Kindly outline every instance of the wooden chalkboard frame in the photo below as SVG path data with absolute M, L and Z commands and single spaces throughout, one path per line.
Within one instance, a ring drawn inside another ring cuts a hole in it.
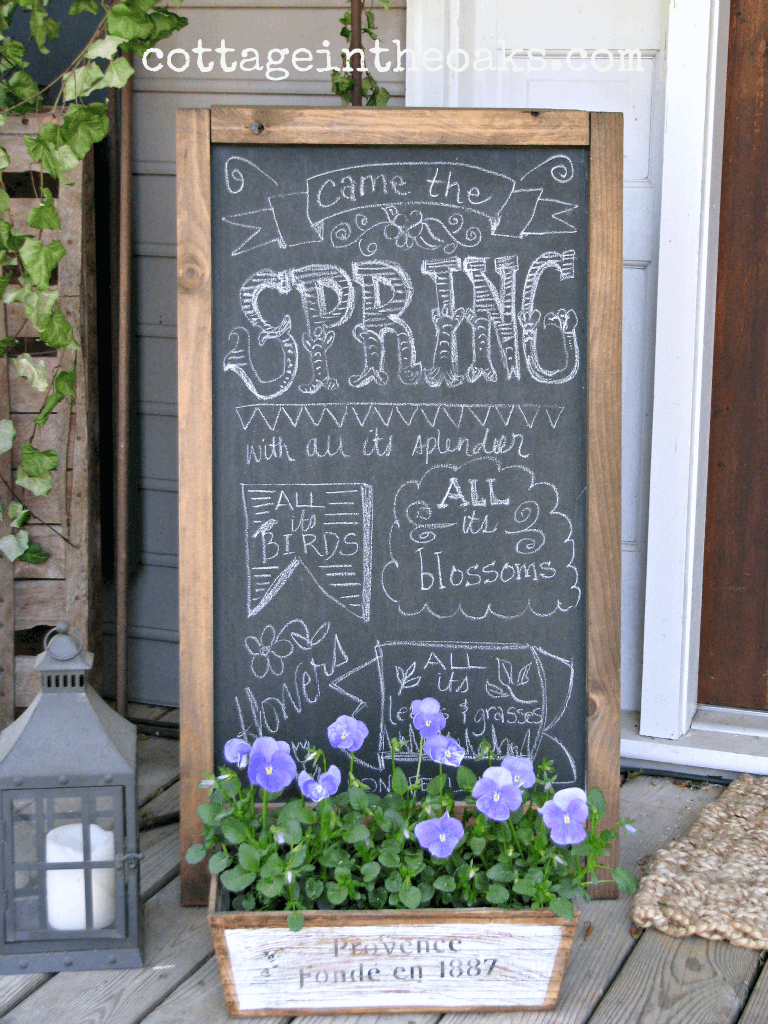
M 587 417 L 587 784 L 600 786 L 605 795 L 610 823 L 619 818 L 621 528 L 621 392 L 623 119 L 620 113 L 502 110 L 315 108 L 266 106 L 178 110 L 177 115 L 178 372 L 179 453 L 179 571 L 181 736 L 181 834 L 182 902 L 201 906 L 207 902 L 209 881 L 205 865 L 187 866 L 184 851 L 201 838 L 198 780 L 214 767 L 213 663 L 212 294 L 210 148 L 215 143 L 259 145 L 284 144 L 368 145 L 581 146 L 589 148 L 589 323 Z M 615 885 L 609 879 L 593 887 L 593 896 L 615 897 Z M 609 867 L 618 863 L 618 847 L 615 843 Z

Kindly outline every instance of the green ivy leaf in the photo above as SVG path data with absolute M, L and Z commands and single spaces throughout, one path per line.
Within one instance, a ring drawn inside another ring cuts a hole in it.
M 42 496 L 50 491 L 52 484 L 51 471 L 58 466 L 58 454 L 51 450 L 42 452 L 34 448 L 32 444 L 27 442 L 22 445 L 22 459 L 21 464 L 17 471 L 16 481 L 19 486 L 29 490 L 38 496 Z
M 0 420 L 0 456 L 11 450 L 16 432 L 16 430 L 11 420 L 5 419 Z
M 70 15 L 74 15 L 82 13 L 89 13 L 95 16 L 100 15 L 100 7 L 97 0 L 73 0 L 70 9 Z
M 25 271 L 39 289 L 44 289 L 48 286 L 51 273 L 66 253 L 62 243 L 57 239 L 45 245 L 40 239 L 27 238 L 19 251 L 20 257 Z
M 40 337 L 48 347 L 59 349 L 71 349 L 80 350 L 81 346 L 75 341 L 71 325 L 55 299 L 52 311 L 42 319 L 39 325 Z
M 103 87 L 103 77 L 100 67 L 94 62 L 87 62 L 64 76 L 65 91 L 64 96 L 66 102 L 71 102 L 77 99 L 85 98 L 98 88 Z
M 38 543 L 33 541 L 18 559 L 21 561 L 36 564 L 42 564 L 50 558 L 50 553 L 45 551 Z
M 38 86 L 34 79 L 26 72 L 22 70 L 18 70 L 8 79 L 8 84 L 13 93 L 21 100 L 29 100 L 33 99 L 37 96 L 39 91 Z
M 18 344 L 18 338 L 8 337 L 0 338 L 0 357 L 5 356 L 14 347 Z
M 40 360 L 36 363 L 28 353 L 23 353 L 22 355 L 15 357 L 11 360 L 15 370 L 19 377 L 27 379 L 32 387 L 36 390 L 43 392 L 47 390 L 49 382 L 48 381 L 46 367 L 44 361 Z
M 187 863 L 194 864 L 201 862 L 206 857 L 206 847 L 201 844 L 195 844 L 186 851 L 185 858 Z
M 28 216 L 28 222 L 30 227 L 37 229 L 59 230 L 61 226 L 59 216 L 55 208 L 52 194 L 49 188 L 43 188 L 43 198 L 39 205 L 31 209 Z
M 224 887 L 233 892 L 239 892 L 249 887 L 255 881 L 255 875 L 251 872 L 245 872 L 240 867 L 235 866 L 221 873 L 221 882 Z
M 29 537 L 27 531 L 23 530 L 19 530 L 16 534 L 10 534 L 0 537 L 0 549 L 9 561 L 13 562 L 21 556 L 27 549 L 29 545 Z
M 134 10 L 132 6 L 127 3 L 116 3 L 109 11 L 107 17 L 108 32 L 125 40 L 142 40 L 150 38 L 153 34 L 154 24 L 151 18 L 143 12 Z
M 296 910 L 289 913 L 286 920 L 289 929 L 294 932 L 298 932 L 303 928 L 304 922 L 304 916 L 300 911 Z
M 9 156 L 7 152 L 4 148 L 0 147 L 0 171 L 1 171 L 8 167 L 10 162 Z M 6 211 L 10 208 L 9 204 L 5 208 Z M 8 198 L 6 191 L 6 193 L 6 202 Z M 3 191 L 5 192 L 4 188 Z
M 10 525 L 15 528 L 21 528 L 26 524 L 31 514 L 30 510 L 25 508 L 20 502 L 14 501 L 10 501 L 7 511 Z
M 87 48 L 85 56 L 91 59 L 102 58 L 100 59 L 110 60 L 114 57 L 122 41 L 121 37 L 107 34 L 102 38 L 95 41 Z
M 128 61 L 125 57 L 119 57 L 111 62 L 105 70 L 102 83 L 104 87 L 111 88 L 121 89 L 133 74 L 134 70 Z
M 0 187 L 0 213 L 6 212 L 10 210 L 10 198 L 5 188 Z

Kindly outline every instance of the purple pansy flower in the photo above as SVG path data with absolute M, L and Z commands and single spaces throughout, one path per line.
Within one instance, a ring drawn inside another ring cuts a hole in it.
M 291 756 L 288 742 L 276 741 L 270 737 L 259 737 L 252 746 L 248 768 L 248 776 L 252 784 L 273 793 L 281 791 L 294 779 L 297 773 L 296 764 Z
M 368 735 L 369 730 L 364 723 L 350 716 L 340 715 L 328 728 L 327 733 L 330 744 L 335 748 L 355 752 L 359 750 Z
M 317 781 L 305 771 L 302 771 L 298 778 L 298 783 L 303 795 L 313 802 L 318 803 L 335 794 L 338 790 L 341 780 L 341 773 L 338 767 L 332 765 L 327 772 L 321 773 Z
M 224 758 L 228 763 L 236 765 L 239 769 L 247 766 L 251 750 L 251 744 L 240 738 L 233 738 L 225 743 L 223 751 Z
M 289 640 L 277 637 L 274 626 L 268 625 L 263 630 L 260 638 L 249 636 L 245 638 L 245 646 L 252 656 L 251 663 L 251 669 L 255 676 L 260 679 L 265 677 L 270 672 L 275 675 L 282 675 L 284 668 L 284 662 L 293 652 L 293 646 Z
M 490 818 L 497 821 L 506 821 L 512 812 L 517 810 L 522 805 L 522 794 L 519 787 L 514 783 L 513 778 L 509 771 L 503 767 L 493 767 L 486 769 L 481 779 L 473 786 L 472 795 L 477 799 L 477 809 Z
M 539 811 L 545 824 L 549 828 L 552 841 L 557 845 L 570 845 L 580 843 L 586 836 L 586 831 L 583 826 L 589 815 L 589 808 L 586 794 L 582 789 L 574 787 L 558 791 Z
M 459 766 L 465 755 L 465 751 L 453 738 L 440 735 L 430 736 L 426 741 L 424 749 L 428 757 L 438 763 L 450 766 Z
M 411 705 L 411 711 L 414 726 L 423 738 L 435 736 L 445 727 L 446 720 L 440 709 L 440 704 L 436 699 L 429 697 L 422 700 L 414 700 Z
M 523 789 L 530 789 L 535 783 L 536 777 L 532 762 L 527 757 L 510 757 L 504 759 L 501 764 L 502 767 L 509 771 L 512 776 L 514 784 Z
M 432 818 L 415 825 L 414 832 L 421 847 L 428 850 L 435 858 L 446 858 L 450 856 L 464 834 L 464 829 L 461 823 L 446 812 L 440 819 Z

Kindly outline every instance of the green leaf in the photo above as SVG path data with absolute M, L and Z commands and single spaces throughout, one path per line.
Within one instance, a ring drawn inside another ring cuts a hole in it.
M 10 162 L 9 156 L 7 152 L 4 148 L 0 147 L 0 171 L 1 171 L 8 167 Z M 7 211 L 10 207 L 9 202 L 4 208 Z M 6 201 L 8 200 L 7 191 L 6 194 Z
M 490 868 L 487 873 L 488 878 L 495 882 L 504 883 L 512 881 L 514 877 L 514 873 L 507 867 L 501 863 L 497 863 Z
M 70 15 L 75 15 L 81 13 L 89 13 L 95 16 L 99 15 L 100 11 L 100 7 L 97 0 L 73 0 L 69 11 Z
M 570 900 L 560 897 L 554 897 L 549 904 L 549 909 L 558 916 L 567 920 L 572 920 L 574 915 L 574 909 Z
M 117 51 L 122 41 L 121 37 L 107 34 L 102 38 L 97 40 L 90 45 L 86 51 L 85 57 L 92 59 L 100 58 L 108 60 L 112 59 Z
M 210 826 L 215 825 L 216 814 L 217 814 L 216 808 L 209 803 L 206 803 L 198 806 L 197 811 L 198 815 L 204 824 Z
M 336 906 L 340 905 L 346 901 L 348 897 L 348 892 L 346 887 L 342 886 L 335 882 L 329 882 L 326 886 L 325 890 L 327 899 L 332 905 Z
M 436 776 L 428 782 L 426 790 L 428 796 L 436 798 L 440 795 L 441 781 L 438 775 Z
M 451 875 L 442 875 L 435 879 L 433 883 L 434 888 L 444 892 L 453 892 L 456 888 L 456 881 Z
M 29 213 L 28 218 L 29 226 L 36 229 L 41 229 L 58 230 L 61 226 L 59 216 L 55 208 L 52 194 L 49 188 L 43 188 L 43 197 L 39 205 L 32 208 Z
M 590 790 L 588 796 L 588 802 L 590 806 L 597 814 L 598 818 L 602 818 L 606 812 L 606 805 L 604 797 L 599 787 L 594 786 Z
M 257 873 L 258 872 L 263 854 L 263 852 L 249 843 L 245 842 L 240 845 L 238 852 L 238 864 L 246 871 Z
M 457 783 L 461 790 L 470 793 L 477 782 L 477 778 L 474 772 L 465 765 L 460 765 L 457 770 Z
M 364 842 L 365 840 L 370 838 L 370 831 L 364 824 L 360 823 L 354 825 L 344 833 L 344 838 L 346 842 L 353 843 Z
M 404 794 L 408 788 L 408 780 L 403 770 L 398 766 L 396 766 L 393 775 L 393 788 L 394 792 L 400 795 Z
M 50 314 L 43 319 L 39 325 L 40 337 L 48 347 L 56 349 L 71 349 L 80 350 L 81 346 L 74 339 L 72 328 L 57 302 L 55 303 Z
M 186 862 L 190 864 L 196 864 L 202 861 L 206 855 L 206 847 L 201 844 L 195 844 L 188 849 L 185 856 Z
M 134 70 L 126 58 L 121 56 L 110 63 L 104 71 L 102 83 L 102 87 L 121 89 L 133 74 Z
M 534 896 L 536 892 L 536 884 L 530 879 L 525 877 L 514 883 L 513 888 L 514 892 L 524 896 Z
M 117 3 L 109 11 L 107 17 L 108 32 L 126 40 L 145 40 L 153 35 L 154 24 L 151 18 L 141 12 L 135 12 L 128 3 Z
M 16 432 L 16 430 L 11 420 L 4 419 L 0 421 L 0 455 L 1 455 L 11 450 Z
M 618 867 L 611 870 L 612 876 L 620 892 L 630 894 L 636 891 L 638 882 L 634 874 L 621 867 Z
M 48 560 L 50 553 L 45 551 L 38 542 L 33 541 L 18 559 L 21 561 L 36 564 L 41 564 Z
M 39 289 L 47 289 L 52 271 L 67 252 L 59 240 L 55 240 L 47 244 L 38 239 L 28 238 L 19 250 L 19 254 L 25 271 Z
M 298 932 L 303 928 L 304 922 L 304 916 L 299 910 L 295 910 L 288 914 L 286 921 L 289 929 L 294 932 Z
M 353 786 L 349 791 L 350 806 L 354 809 L 360 811 L 366 809 L 367 797 L 367 792 L 361 788 Z
M 38 496 L 48 493 L 52 485 L 51 471 L 58 467 L 58 456 L 56 452 L 49 450 L 42 452 L 37 450 L 31 443 L 27 442 L 22 445 L 21 454 L 21 464 L 17 472 L 17 484 L 31 491 Z
M 39 91 L 38 86 L 34 79 L 26 72 L 22 70 L 18 70 L 8 79 L 8 84 L 12 91 L 21 100 L 29 100 L 33 99 L 37 96 Z
M 422 896 L 421 890 L 416 886 L 406 884 L 399 892 L 400 899 L 404 905 L 410 909 L 416 909 L 421 904 Z
M 18 342 L 19 338 L 5 337 L 0 340 L 0 357 L 5 356 Z
M 305 881 L 305 891 L 308 899 L 315 901 L 322 895 L 324 888 L 324 883 L 319 877 L 311 876 Z
M 20 502 L 15 501 L 11 501 L 7 509 L 10 525 L 15 528 L 20 528 L 24 526 L 30 517 L 30 510 L 25 508 Z
M 302 831 L 301 826 L 295 818 L 289 817 L 283 819 L 282 816 L 279 820 L 279 827 L 283 832 L 287 842 L 291 845 L 294 846 L 301 842 L 302 836 Z
M 379 863 L 386 868 L 397 868 L 399 865 L 399 856 L 393 850 L 383 850 L 378 858 Z
M 500 905 L 509 901 L 509 890 L 504 886 L 494 882 L 488 889 L 486 896 L 488 902 L 495 905 Z
M 470 847 L 475 855 L 478 856 L 482 853 L 488 843 L 485 838 L 477 836 L 470 837 L 469 843 Z
M 11 360 L 18 376 L 28 380 L 33 388 L 41 392 L 46 391 L 49 385 L 46 368 L 44 361 L 40 360 L 36 363 L 28 353 L 23 353 L 22 355 L 15 357 Z
M 86 97 L 98 88 L 103 87 L 103 77 L 100 67 L 94 62 L 87 62 L 64 76 L 65 93 L 64 97 L 66 102 L 71 102 L 77 99 Z
M 398 871 L 394 871 L 386 877 L 384 884 L 386 890 L 391 893 L 397 892 L 402 888 L 403 880 Z
M 243 871 L 239 866 L 235 866 L 221 874 L 221 884 L 230 891 L 239 892 L 249 887 L 255 881 L 255 873 Z
M 284 889 L 284 877 L 280 877 L 272 880 L 260 880 L 257 885 L 258 892 L 268 899 L 272 899 L 280 895 Z
M 375 862 L 369 862 L 361 866 L 361 874 L 364 880 L 368 883 L 370 883 L 377 878 L 381 871 L 381 867 L 379 863 Z
M 13 562 L 21 556 L 27 549 L 29 545 L 29 537 L 27 531 L 23 530 L 19 530 L 16 534 L 10 534 L 0 537 L 0 549 L 9 561 Z
M 212 874 L 218 874 L 228 868 L 232 863 L 232 857 L 227 853 L 222 851 L 218 851 L 211 856 L 209 863 L 209 869 Z

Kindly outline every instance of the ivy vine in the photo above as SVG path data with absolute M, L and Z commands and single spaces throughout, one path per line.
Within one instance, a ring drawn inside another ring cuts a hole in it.
M 0 5 L 0 131 L 9 114 L 22 115 L 43 110 L 43 96 L 55 92 L 53 104 L 45 109 L 52 117 L 36 135 L 24 136 L 29 157 L 40 168 L 32 174 L 37 203 L 28 214 L 28 231 L 10 223 L 10 197 L 4 185 L 0 186 L 0 301 L 23 305 L 24 318 L 14 335 L 0 337 L 0 357 L 9 357 L 14 373 L 40 394 L 40 410 L 31 422 L 42 428 L 56 405 L 68 399 L 74 404 L 76 369 L 57 371 L 49 381 L 44 361 L 34 359 L 27 353 L 12 355 L 27 322 L 32 325 L 45 345 L 54 350 L 80 350 L 71 326 L 59 302 L 59 291 L 51 285 L 51 275 L 67 252 L 59 239 L 44 243 L 43 231 L 58 231 L 61 226 L 51 190 L 43 185 L 44 174 L 67 183 L 66 175 L 74 170 L 110 129 L 106 102 L 83 102 L 98 90 L 122 88 L 134 72 L 126 54 L 143 55 L 144 51 L 188 23 L 186 19 L 152 0 L 120 0 L 111 3 L 98 0 L 72 0 L 68 17 L 85 13 L 100 20 L 84 48 L 53 81 L 41 86 L 28 72 L 30 47 L 35 46 L 41 54 L 49 54 L 49 43 L 60 36 L 61 23 L 48 15 L 47 0 L 20 0 Z M 0 538 L 0 550 L 8 559 L 39 563 L 50 557 L 37 542 L 31 542 L 26 527 L 31 521 L 42 522 L 19 492 L 42 496 L 52 490 L 53 474 L 59 470 L 57 452 L 36 448 L 34 431 L 31 440 L 22 445 L 14 483 L 0 476 L 13 498 L 0 513 L 5 533 Z M 10 451 L 16 431 L 11 419 L 0 419 L 0 455 Z M 29 38 L 24 42 L 14 38 L 12 23 L 20 11 L 29 14 Z M 0 146 L 0 173 L 9 166 L 9 154 Z
M 383 86 L 379 85 L 369 71 L 362 78 L 361 87 L 365 105 L 381 107 L 386 105 L 390 97 L 388 90 Z M 339 96 L 345 105 L 351 103 L 354 80 L 351 71 L 334 71 L 332 73 L 332 91 Z M 362 19 L 361 34 L 369 36 L 374 42 L 378 39 L 373 8 L 375 0 L 369 0 L 370 6 L 366 8 L 366 0 L 362 0 Z M 341 26 L 340 34 L 351 46 L 351 9 L 346 11 L 340 20 Z M 390 0 L 379 0 L 383 9 L 389 10 Z M 343 66 L 350 64 L 348 59 Z

